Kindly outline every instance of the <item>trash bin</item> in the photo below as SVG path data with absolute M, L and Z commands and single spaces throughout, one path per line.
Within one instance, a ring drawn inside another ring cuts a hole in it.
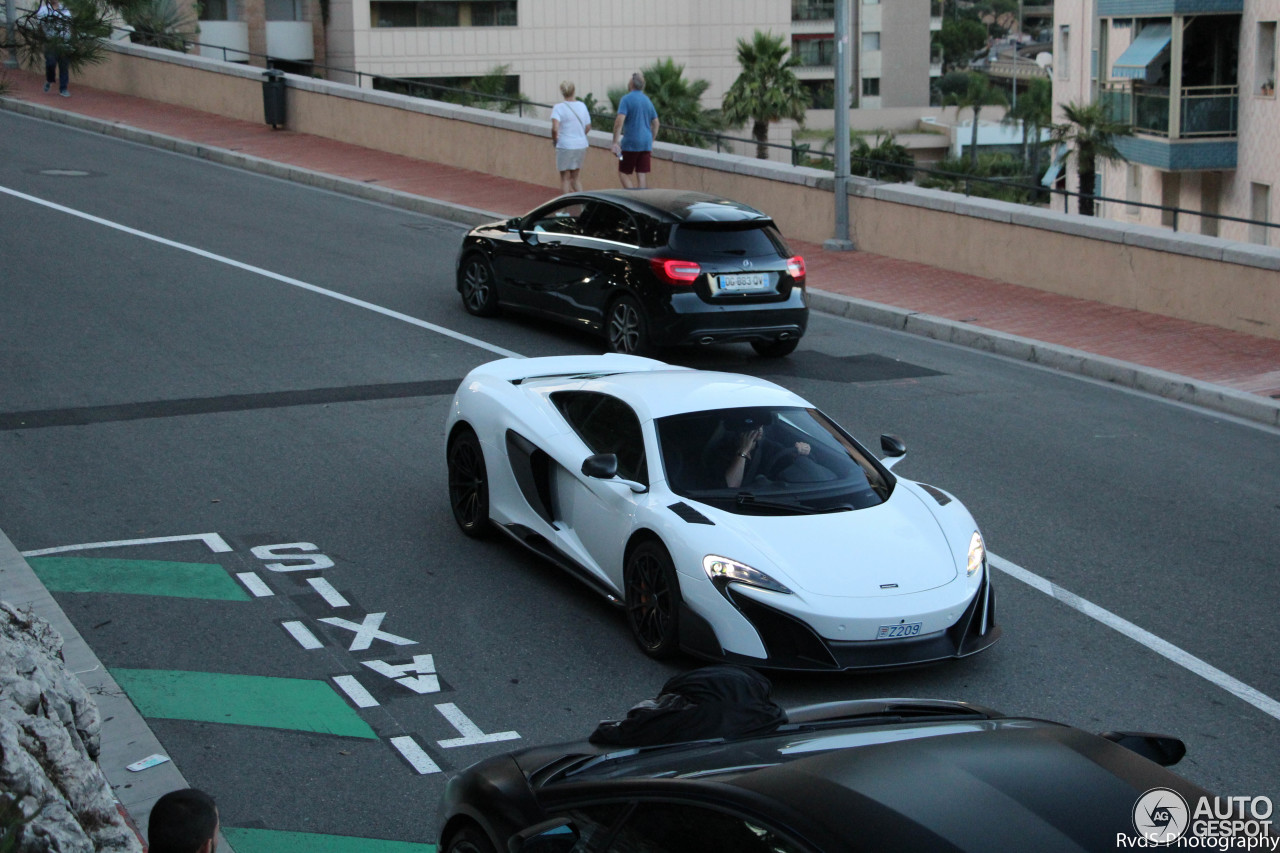
M 285 124 L 286 114 L 286 86 L 284 73 L 274 69 L 264 72 L 263 89 L 264 121 L 275 129 Z

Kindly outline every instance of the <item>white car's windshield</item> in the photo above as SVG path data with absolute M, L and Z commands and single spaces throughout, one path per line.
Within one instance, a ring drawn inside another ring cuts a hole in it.
M 767 514 L 825 512 L 859 509 L 880 504 L 887 499 L 893 486 L 892 476 L 874 462 L 865 451 L 815 408 L 743 408 L 689 413 L 658 419 L 656 424 L 668 486 L 676 494 L 743 514 Z

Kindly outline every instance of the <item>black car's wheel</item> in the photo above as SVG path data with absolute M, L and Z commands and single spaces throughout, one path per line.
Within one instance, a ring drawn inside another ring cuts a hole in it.
M 461 828 L 450 836 L 443 849 L 443 853 L 496 853 L 494 846 L 485 833 L 475 826 L 468 825 Z
M 627 559 L 624 574 L 626 611 L 629 625 L 635 639 L 646 654 L 657 659 L 670 658 L 679 651 L 679 630 L 678 619 L 680 599 L 679 588 L 674 565 L 665 547 L 658 542 L 650 540 L 642 543 L 634 548 Z
M 492 267 L 488 260 L 480 254 L 471 254 L 464 259 L 458 273 L 460 292 L 465 310 L 476 316 L 496 316 L 499 312 L 496 284 Z
M 447 454 L 448 484 L 450 502 L 456 522 L 465 534 L 472 537 L 480 537 L 488 533 L 489 517 L 489 499 L 486 467 L 481 446 L 477 437 L 470 429 L 463 429 L 457 433 L 449 445 Z
M 606 329 L 610 350 L 614 352 L 635 355 L 645 355 L 651 348 L 648 332 L 647 322 L 639 303 L 631 296 L 623 295 L 611 304 L 606 323 Z
M 756 341 L 750 344 L 758 355 L 768 358 L 774 358 L 783 357 L 794 352 L 798 345 L 800 338 L 792 338 L 785 340 L 778 340 L 766 342 Z

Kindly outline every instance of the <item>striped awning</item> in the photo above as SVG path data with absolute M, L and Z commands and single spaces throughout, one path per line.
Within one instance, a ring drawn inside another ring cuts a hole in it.
M 1145 78 L 1149 67 L 1167 48 L 1171 40 L 1171 24 L 1160 23 L 1146 26 L 1118 59 L 1113 68 L 1113 76 L 1129 78 Z

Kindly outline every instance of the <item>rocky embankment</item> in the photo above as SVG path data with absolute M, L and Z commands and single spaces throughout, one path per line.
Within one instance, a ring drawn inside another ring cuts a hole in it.
M 142 853 L 142 845 L 119 811 L 110 787 L 96 762 L 100 747 L 101 718 L 95 702 L 75 675 L 67 670 L 62 657 L 62 638 L 40 617 L 0 601 L 0 853 L 78 853 L 90 851 L 126 851 Z

